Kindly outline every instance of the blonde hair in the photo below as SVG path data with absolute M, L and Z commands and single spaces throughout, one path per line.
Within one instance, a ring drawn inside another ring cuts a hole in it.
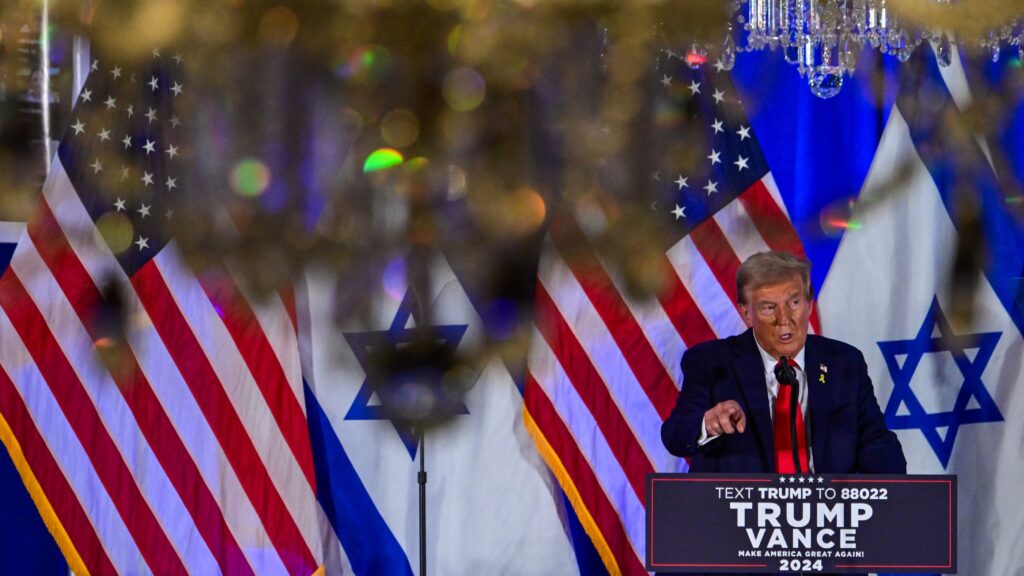
M 810 263 L 804 259 L 785 252 L 777 251 L 756 253 L 742 263 L 738 269 L 736 281 L 738 303 L 742 305 L 747 304 L 747 291 L 756 289 L 763 286 L 781 283 L 791 279 L 795 276 L 800 278 L 804 286 L 805 294 L 809 299 L 813 299 L 813 288 L 810 282 Z

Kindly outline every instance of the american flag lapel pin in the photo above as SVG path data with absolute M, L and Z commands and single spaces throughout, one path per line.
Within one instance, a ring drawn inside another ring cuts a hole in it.
M 827 367 L 824 363 L 820 363 L 819 369 L 820 367 L 819 382 L 823 384 L 826 382 L 825 377 L 825 373 L 826 375 L 828 370 Z

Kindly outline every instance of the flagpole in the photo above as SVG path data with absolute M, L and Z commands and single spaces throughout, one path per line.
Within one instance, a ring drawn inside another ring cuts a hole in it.
M 52 146 L 51 142 L 50 71 L 50 58 L 49 49 L 50 45 L 49 8 L 48 0 L 44 0 L 42 4 L 39 39 L 40 43 L 40 60 L 39 64 L 41 73 L 41 114 L 43 135 L 44 157 L 47 174 L 50 167 Z
M 427 572 L 426 563 L 426 491 L 427 475 L 425 469 L 425 432 L 422 426 L 418 427 L 419 443 L 419 470 L 418 474 L 419 494 L 419 536 L 420 576 L 426 576 Z

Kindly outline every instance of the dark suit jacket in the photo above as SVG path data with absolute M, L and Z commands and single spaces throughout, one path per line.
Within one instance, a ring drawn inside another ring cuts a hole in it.
M 691 472 L 730 473 L 775 472 L 774 437 L 763 363 L 751 329 L 740 335 L 701 344 L 686 351 L 682 357 L 683 383 L 675 408 L 662 427 L 662 440 L 671 454 L 689 458 Z M 808 416 L 815 472 L 833 474 L 863 473 L 902 474 L 906 472 L 906 463 L 901 446 L 895 434 L 887 429 L 861 352 L 850 345 L 820 336 L 808 335 L 804 355 L 808 387 Z M 722 436 L 699 448 L 697 444 L 705 411 L 726 399 L 735 400 L 746 413 L 746 432 Z

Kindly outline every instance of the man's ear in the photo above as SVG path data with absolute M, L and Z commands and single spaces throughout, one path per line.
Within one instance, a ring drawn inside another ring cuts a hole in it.
M 736 307 L 740 315 L 743 319 L 745 324 L 749 328 L 753 326 L 753 319 L 751 315 L 752 312 L 749 304 L 736 303 Z

